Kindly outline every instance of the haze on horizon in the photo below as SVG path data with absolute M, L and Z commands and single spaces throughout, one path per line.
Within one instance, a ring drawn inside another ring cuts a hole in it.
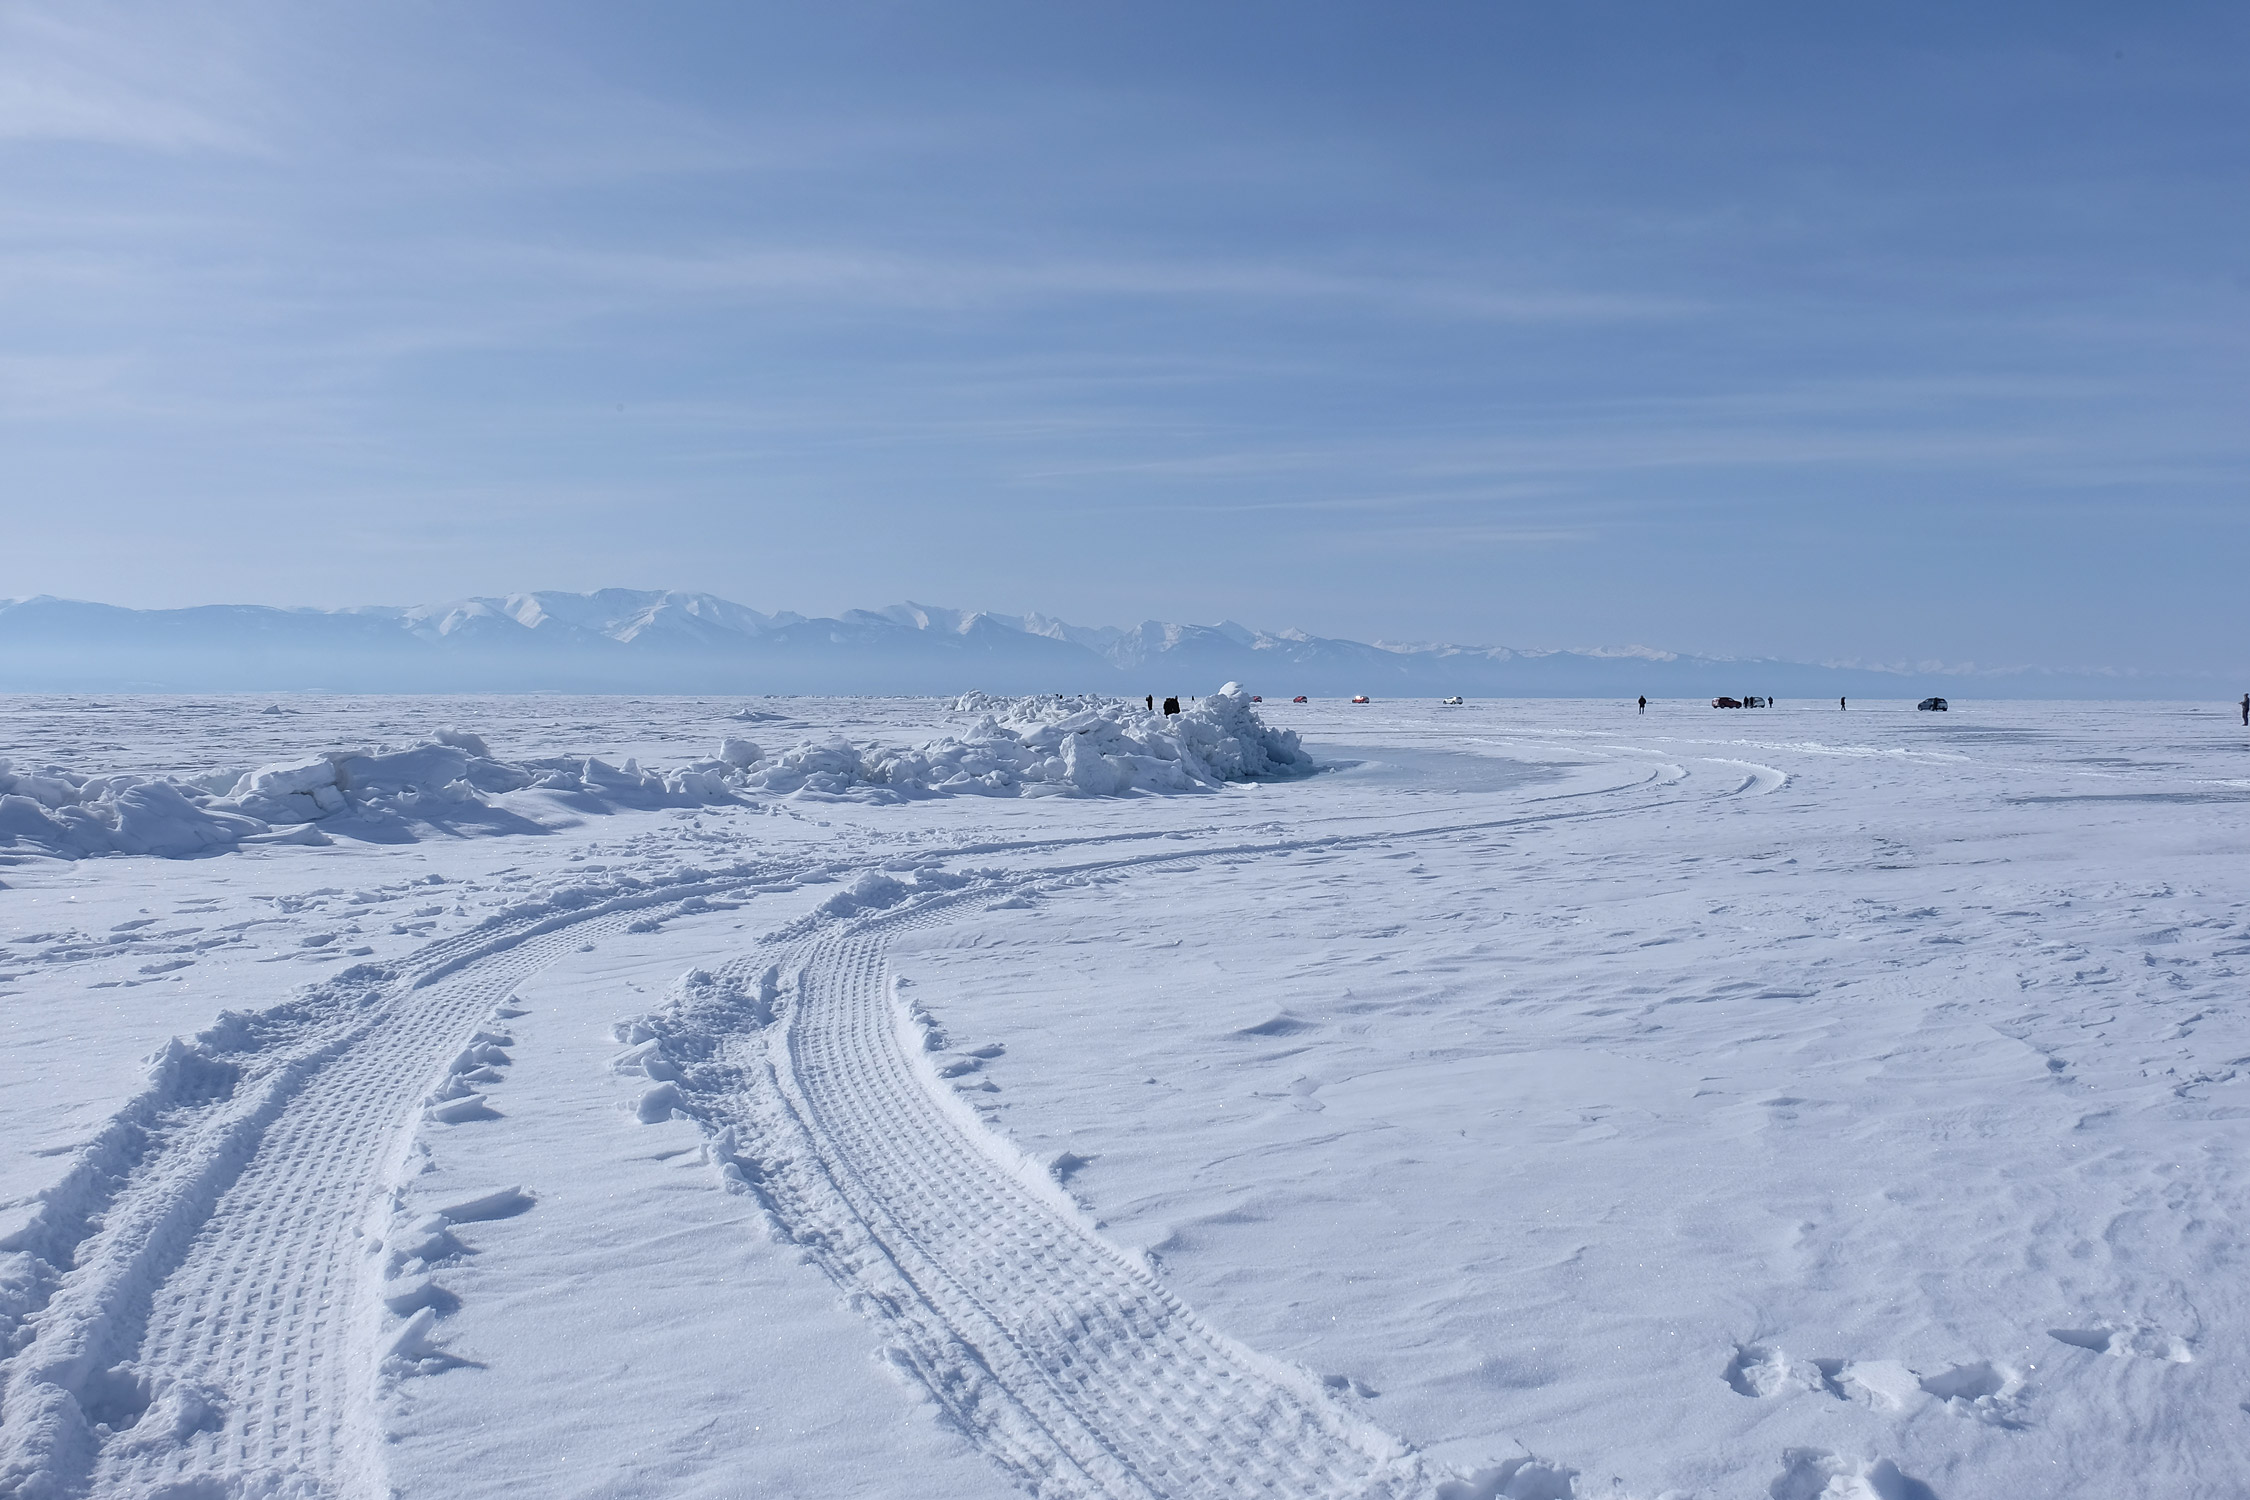
M 0 4 L 1 598 L 49 593 L 129 605 L 418 603 L 531 589 L 682 588 L 814 615 L 905 598 L 1105 624 L 1226 618 L 1358 639 L 1649 646 L 1726 655 L 2244 672 L 2245 507 L 2250 17 L 2237 7 L 1905 6 L 1857 12 L 1740 6 L 781 6 L 405 5 L 365 8 Z

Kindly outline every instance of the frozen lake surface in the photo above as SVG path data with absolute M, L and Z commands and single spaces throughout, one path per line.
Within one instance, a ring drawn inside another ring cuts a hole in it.
M 2189 704 L 1863 704 L 1754 710 L 1512 702 L 1260 705 L 1324 766 L 1316 774 L 1156 796 L 868 796 L 740 785 L 660 806 L 555 787 L 503 792 L 469 818 L 414 799 L 181 858 L 0 850 L 0 1494 L 169 1496 L 1133 1496 L 1756 1497 L 2239 1496 L 2250 1462 L 2244 1143 L 2250 1134 L 2249 742 L 2231 710 Z M 722 738 L 915 744 L 964 733 L 978 715 L 926 700 L 0 698 L 0 754 L 20 773 L 168 775 L 214 787 L 266 763 L 469 730 L 499 762 L 570 756 L 675 768 L 716 754 Z

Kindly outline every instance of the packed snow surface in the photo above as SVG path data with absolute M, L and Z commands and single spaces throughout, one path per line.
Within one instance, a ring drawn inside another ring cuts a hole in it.
M 0 1008 L 0 1496 L 556 1495 L 1730 1497 L 2235 1496 L 2250 1465 L 2244 1260 L 2250 740 L 2218 707 L 1888 703 L 1727 715 L 1695 703 L 1259 704 L 1230 687 L 1170 721 L 1109 700 L 5 699 Z

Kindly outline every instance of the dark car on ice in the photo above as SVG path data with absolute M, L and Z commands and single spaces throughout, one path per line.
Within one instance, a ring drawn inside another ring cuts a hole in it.
M 1948 711 L 1948 703 L 1945 698 L 1933 696 L 1920 701 L 1917 705 L 1917 709 L 1921 711 Z

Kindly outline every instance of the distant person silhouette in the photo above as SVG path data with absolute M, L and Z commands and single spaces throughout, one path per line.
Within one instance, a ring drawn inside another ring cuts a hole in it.
M 1180 701 L 1175 697 L 1167 697 L 1163 703 L 1163 713 L 1167 716 L 1177 716 L 1180 712 Z
M 1645 695 L 1638 697 L 1638 713 L 1645 714 L 1647 702 Z
M 1148 695 L 1144 700 L 1148 711 L 1153 712 L 1155 707 L 1155 701 L 1152 695 Z
M 2245 726 L 2250 726 L 2250 693 L 2246 693 L 2241 701 L 2242 721 Z
M 1848 710 L 1848 700 L 1844 697 L 1839 697 L 1839 707 L 1840 711 L 1844 711 Z

